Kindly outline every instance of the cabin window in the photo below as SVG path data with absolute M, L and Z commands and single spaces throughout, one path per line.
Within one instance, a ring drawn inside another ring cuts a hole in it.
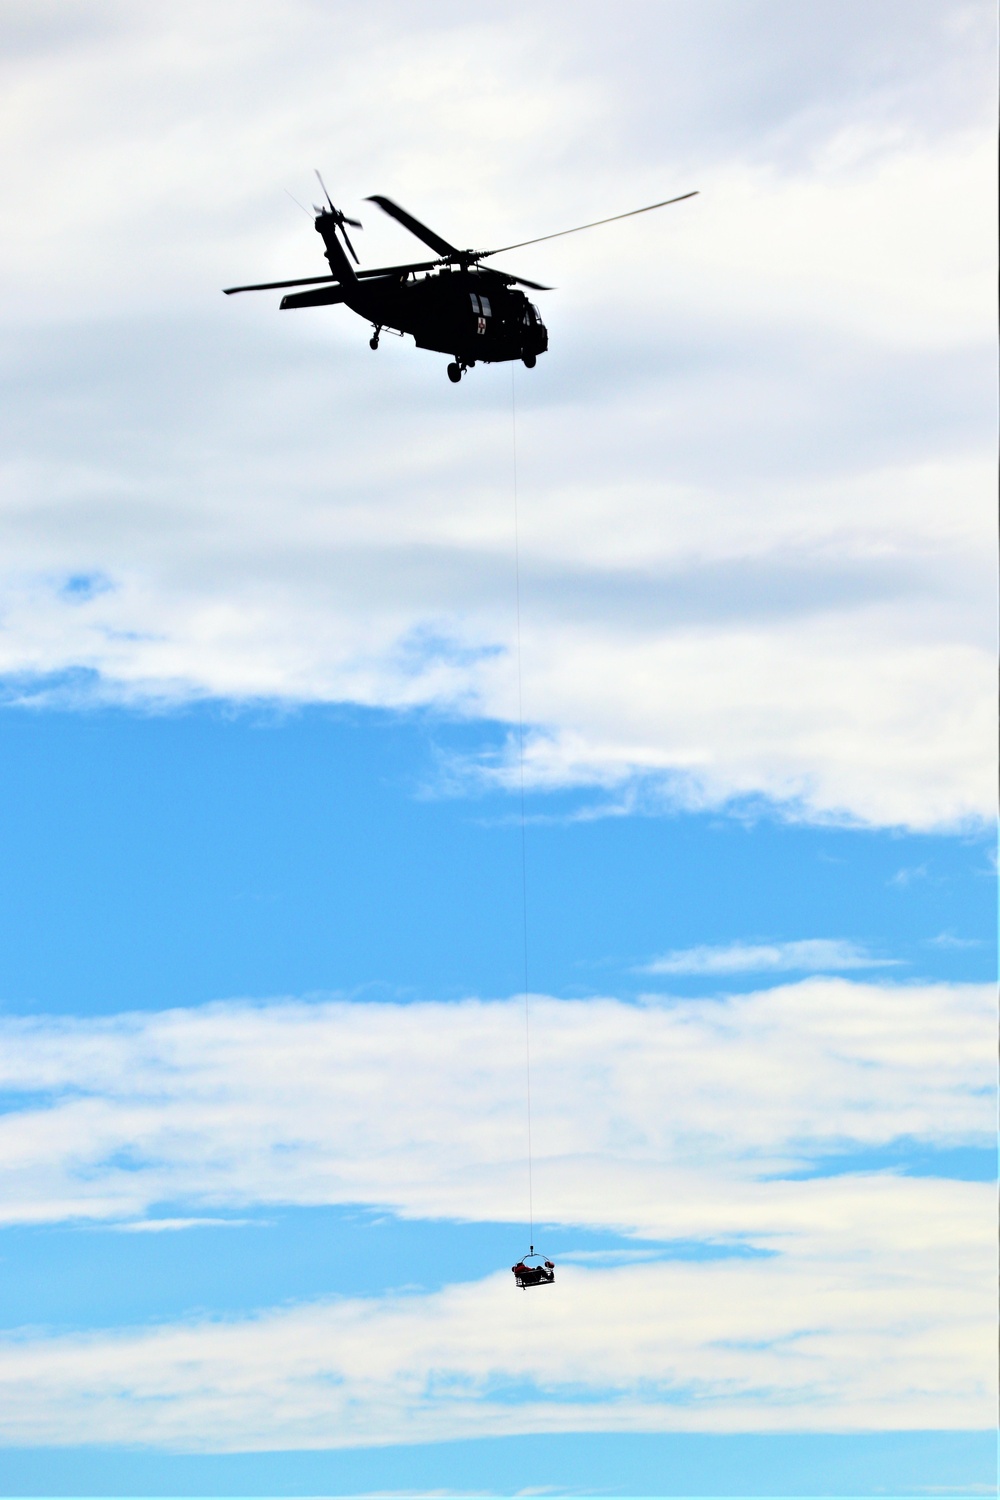
M 482 314 L 487 317 L 491 316 L 491 310 L 490 301 L 488 297 L 484 295 L 480 296 Z
M 479 300 L 478 296 L 474 291 L 469 293 L 473 312 L 478 315 L 480 312 Z

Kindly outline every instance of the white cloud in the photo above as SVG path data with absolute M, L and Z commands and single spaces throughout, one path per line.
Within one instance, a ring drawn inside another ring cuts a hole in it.
M 187 1213 L 268 1203 L 366 1203 L 408 1216 L 520 1221 L 525 1213 L 524 1033 L 517 1000 L 449 1004 L 218 1004 L 199 1009 L 96 1019 L 6 1020 L 0 1088 L 26 1092 L 25 1106 L 0 1118 L 0 1180 L 8 1223 L 68 1218 L 137 1219 L 158 1203 L 185 1204 Z M 976 986 L 877 986 L 829 978 L 718 1000 L 627 1005 L 613 1000 L 533 1001 L 532 1048 L 536 1206 L 546 1220 L 681 1236 L 813 1234 L 825 1187 L 770 1179 L 832 1153 L 873 1148 L 908 1136 L 941 1146 L 993 1140 L 992 991 Z
M 227 1227 L 238 1228 L 254 1221 L 230 1217 L 220 1217 L 200 1216 L 198 1217 L 179 1217 L 144 1219 L 118 1223 L 113 1226 L 116 1231 L 128 1233 L 158 1233 L 179 1231 L 199 1227 Z
M 891 966 L 899 961 L 876 958 L 856 943 L 844 940 L 809 939 L 795 941 L 761 944 L 704 945 L 684 950 L 675 950 L 644 966 L 642 972 L 661 974 L 715 975 L 773 971 L 827 973 Z
M 241 1318 L 52 1338 L 28 1330 L 0 1345 L 0 1438 L 18 1443 L 135 1442 L 200 1450 L 357 1445 L 533 1431 L 616 1430 L 844 1430 L 988 1425 L 992 1409 L 993 1187 L 864 1170 L 832 1177 L 781 1177 L 824 1156 L 911 1137 L 932 1148 L 993 1141 L 993 995 L 989 986 L 889 986 L 819 979 L 725 1000 L 648 1003 L 533 1001 L 532 1035 L 536 1210 L 539 1219 L 756 1248 L 757 1255 L 605 1266 L 561 1264 L 554 1289 L 521 1297 L 507 1272 L 437 1292 L 312 1303 Z M 130 1228 L 158 1201 L 186 1205 L 175 1229 L 226 1206 L 367 1202 L 404 1215 L 511 1222 L 510 1257 L 519 1252 L 526 1198 L 522 1008 L 515 1000 L 451 1004 L 236 1004 L 89 1020 L 46 1018 L 2 1022 L 3 1089 L 25 1092 L 24 1106 L 0 1120 L 0 1172 L 10 1221 L 100 1217 Z
M 0 247 L 10 337 L 7 460 L 0 481 L 5 566 L 0 672 L 33 674 L 92 668 L 112 697 L 222 696 L 436 705 L 510 721 L 515 714 L 508 372 L 483 369 L 455 392 L 434 360 L 390 340 L 374 359 L 347 313 L 278 314 L 271 300 L 221 299 L 221 284 L 320 270 L 316 236 L 282 191 L 306 193 L 317 156 L 345 202 L 389 190 L 449 234 L 502 243 L 695 185 L 703 196 L 645 220 L 519 252 L 515 269 L 561 286 L 547 303 L 554 348 L 519 384 L 525 709 L 534 726 L 529 772 L 539 783 L 657 781 L 671 797 L 697 806 L 764 794 L 805 816 L 931 827 L 992 815 L 993 795 L 992 136 L 979 131 L 985 6 L 943 21 L 939 10 L 772 6 L 773 26 L 709 8 L 635 6 L 625 54 L 611 13 L 558 6 L 366 13 L 260 0 L 254 6 L 92 8 L 82 33 L 69 41 L 23 11 L 24 47 L 7 61 L 14 160 L 5 185 L 19 228 Z M 366 259 L 384 261 L 412 245 L 369 205 L 363 213 Z M 66 596 L 67 577 L 98 573 L 112 588 Z
M 246 1319 L 51 1339 L 30 1336 L 0 1344 L 0 1435 L 16 1443 L 138 1442 L 200 1450 L 331 1447 L 551 1431 L 794 1431 L 988 1427 L 992 1420 L 995 1383 L 991 1330 L 990 1252 L 986 1243 L 971 1260 L 961 1240 L 962 1273 L 915 1250 L 905 1257 L 882 1256 L 860 1268 L 816 1259 L 656 1264 L 604 1270 L 559 1267 L 555 1286 L 537 1294 L 519 1294 L 508 1272 L 436 1293 L 316 1303 Z M 970 1192 L 964 1184 L 950 1199 L 960 1237 Z

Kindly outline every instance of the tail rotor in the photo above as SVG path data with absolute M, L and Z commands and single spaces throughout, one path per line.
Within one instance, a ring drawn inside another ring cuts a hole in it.
M 343 236 L 345 243 L 356 264 L 360 264 L 359 259 L 350 240 L 345 226 L 349 224 L 353 227 L 360 229 L 364 227 L 359 221 L 348 217 L 334 205 L 324 181 L 318 169 L 313 169 L 329 206 L 328 209 L 317 207 L 316 211 L 321 214 L 332 216 L 337 227 Z

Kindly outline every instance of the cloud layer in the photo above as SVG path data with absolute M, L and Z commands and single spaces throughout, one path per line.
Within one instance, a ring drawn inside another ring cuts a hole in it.
M 992 1408 L 993 1189 L 987 1184 L 864 1170 L 864 1150 L 907 1139 L 936 1149 L 993 1140 L 992 995 L 988 987 L 886 987 L 827 978 L 712 1002 L 534 1001 L 532 1015 L 536 1214 L 544 1220 L 713 1244 L 716 1258 L 611 1266 L 561 1265 L 555 1287 L 532 1300 L 515 1292 L 508 1272 L 445 1290 L 316 1303 L 236 1319 L 55 1338 L 25 1330 L 0 1350 L 1 1432 L 15 1442 L 139 1441 L 191 1449 L 345 1445 L 547 1430 L 797 1430 L 989 1425 Z M 522 1221 L 525 1211 L 523 1013 L 518 1002 L 466 1002 L 452 1005 L 320 1004 L 227 1005 L 88 1021 L 49 1019 L 3 1022 L 4 1087 L 14 1110 L 2 1119 L 3 1196 L 13 1221 L 102 1218 L 140 1226 L 158 1203 L 185 1204 L 190 1214 L 275 1203 L 369 1203 L 407 1216 Z M 853 1151 L 856 1170 L 823 1177 L 825 1159 Z M 183 1234 L 175 1208 L 166 1223 Z
M 993 1392 L 988 1254 L 962 1274 L 931 1275 L 918 1250 L 911 1262 L 886 1260 L 860 1268 L 821 1262 L 757 1261 L 639 1266 L 597 1271 L 560 1267 L 555 1286 L 533 1300 L 516 1292 L 508 1272 L 438 1293 L 314 1304 L 229 1323 L 202 1323 L 87 1338 L 27 1339 L 0 1344 L 0 1434 L 18 1443 L 142 1442 L 201 1451 L 346 1446 L 545 1431 L 846 1430 L 990 1426 Z
M 518 1001 L 452 1003 L 216 1005 L 199 1009 L 96 1019 L 5 1020 L 1 1086 L 25 1104 L 0 1118 L 0 1165 L 7 1222 L 140 1216 L 157 1203 L 368 1203 L 411 1216 L 520 1221 L 526 1215 L 524 1025 Z M 634 1006 L 610 1000 L 532 1002 L 532 1064 L 537 1212 L 550 1220 L 662 1235 L 780 1234 L 809 1223 L 810 1184 L 772 1181 L 849 1148 L 866 1150 L 907 1137 L 941 1146 L 992 1141 L 990 1035 L 993 1013 L 988 986 L 888 987 L 818 979 L 715 1001 L 666 1001 Z
M 6 64 L 18 151 L 7 191 L 21 230 L 2 246 L 7 328 L 0 671 L 17 676 L 92 670 L 104 694 L 132 699 L 210 695 L 437 706 L 512 721 L 515 704 L 510 384 L 506 370 L 480 370 L 456 392 L 433 359 L 389 340 L 374 359 L 343 309 L 279 315 L 270 298 L 222 300 L 219 285 L 315 271 L 317 238 L 282 189 L 307 194 L 316 157 L 349 205 L 371 190 L 393 192 L 445 233 L 502 243 L 696 186 L 702 197 L 628 225 L 519 252 L 515 269 L 561 286 L 546 304 L 554 348 L 518 385 L 525 711 L 532 723 L 528 773 L 540 783 L 656 781 L 669 799 L 702 806 L 763 794 L 806 816 L 932 828 L 991 813 L 992 629 L 991 147 L 979 127 L 990 85 L 977 72 L 993 20 L 985 7 L 811 6 L 808 19 L 782 2 L 743 10 L 635 5 L 628 53 L 600 8 L 440 8 L 432 22 L 390 7 L 365 20 L 310 3 L 88 9 L 69 33 L 29 6 Z M 373 209 L 363 215 L 366 260 L 409 256 L 413 244 Z

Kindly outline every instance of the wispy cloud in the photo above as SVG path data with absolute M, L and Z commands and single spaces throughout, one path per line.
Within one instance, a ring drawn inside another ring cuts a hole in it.
M 945 949 L 959 951 L 984 947 L 983 939 L 966 938 L 961 937 L 949 930 L 945 930 L 927 941 L 930 945 Z
M 430 1294 L 313 1303 L 226 1322 L 219 1320 L 67 1338 L 18 1337 L 0 1346 L 0 1438 L 11 1443 L 139 1442 L 189 1450 L 337 1447 L 546 1431 L 869 1430 L 990 1426 L 995 1392 L 990 1235 L 972 1247 L 964 1237 L 960 1194 L 938 1203 L 938 1212 L 955 1214 L 956 1240 L 932 1255 L 919 1232 L 902 1257 L 882 1248 L 850 1264 L 828 1256 L 593 1268 L 561 1266 L 554 1286 L 536 1294 L 518 1294 L 508 1271 Z
M 120 1233 L 159 1233 L 181 1231 L 193 1228 L 212 1227 L 227 1227 L 238 1228 L 252 1222 L 256 1224 L 259 1220 L 248 1220 L 244 1218 L 199 1216 L 194 1217 L 150 1218 L 123 1222 L 109 1226 Z
M 861 1170 L 829 1177 L 793 1177 L 797 1167 L 853 1143 L 993 1140 L 993 988 L 949 985 L 894 987 L 828 977 L 710 1001 L 634 1005 L 533 999 L 535 1212 L 549 1222 L 627 1229 L 655 1240 L 739 1243 L 742 1255 L 563 1266 L 545 1295 L 518 1300 L 508 1272 L 429 1295 L 394 1295 L 263 1311 L 251 1317 L 49 1339 L 25 1333 L 0 1346 L 0 1438 L 21 1442 L 141 1442 L 186 1449 L 335 1446 L 537 1431 L 914 1427 L 988 1422 L 992 1403 L 993 1189 L 991 1184 Z M 86 1020 L 47 1016 L 0 1022 L 0 1084 L 26 1102 L 0 1119 L 0 1187 L 10 1221 L 93 1219 L 141 1232 L 183 1228 L 242 1205 L 361 1203 L 406 1216 L 511 1222 L 519 1242 L 526 1201 L 522 1004 L 471 1000 L 452 1004 L 235 1004 Z
M 706 945 L 670 952 L 644 966 L 639 972 L 654 974 L 701 975 L 729 975 L 766 972 L 831 973 L 891 966 L 900 961 L 874 957 L 862 946 L 847 940 L 807 939 L 777 943 Z
M 56 1017 L 0 1021 L 0 1082 L 12 1106 L 0 1119 L 0 1183 L 7 1222 L 84 1218 L 146 1221 L 161 1203 L 167 1217 L 191 1217 L 268 1203 L 362 1203 L 410 1216 L 519 1221 L 523 1214 L 525 1134 L 522 1009 L 518 1001 L 447 1003 L 218 1004 L 191 1010 L 81 1020 Z M 787 1196 L 766 1181 L 836 1151 L 861 1150 L 905 1138 L 954 1146 L 992 1140 L 991 989 L 987 986 L 879 986 L 830 977 L 714 1000 L 629 1005 L 612 999 L 532 1001 L 536 1201 L 548 1217 L 562 1222 L 632 1228 L 659 1237 L 776 1233 L 789 1225 Z

